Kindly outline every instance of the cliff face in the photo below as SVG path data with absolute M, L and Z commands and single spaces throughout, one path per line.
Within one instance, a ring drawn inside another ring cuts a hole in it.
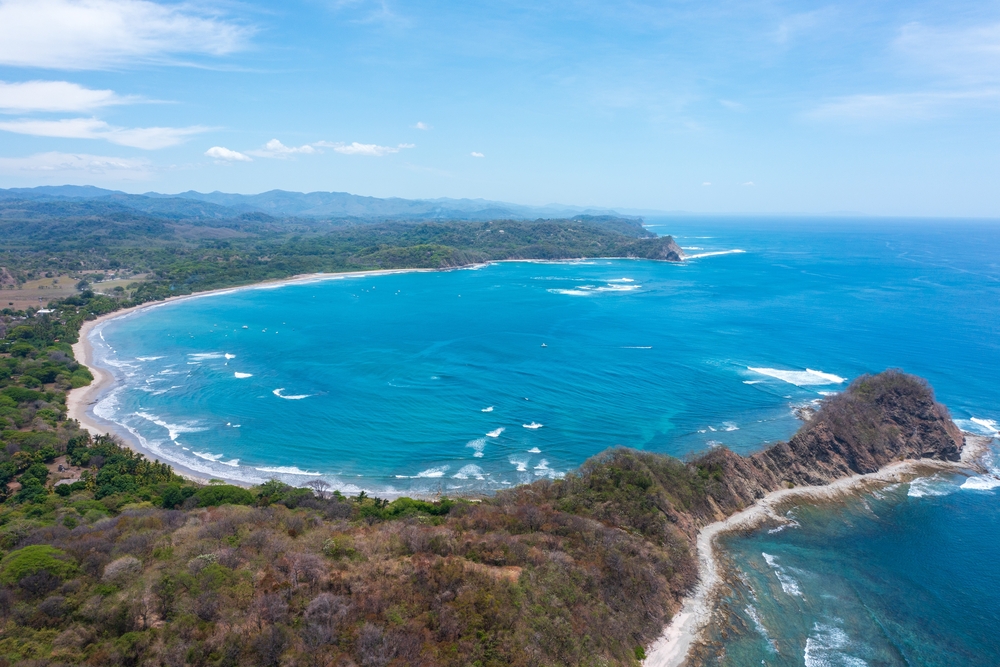
M 892 370 L 873 376 L 863 376 L 854 381 L 844 393 L 825 399 L 818 413 L 788 443 L 780 442 L 750 457 L 742 457 L 728 450 L 712 452 L 695 463 L 720 473 L 707 491 L 713 506 L 710 519 L 719 519 L 745 508 L 770 491 L 793 486 L 824 485 L 850 475 L 871 473 L 894 461 L 909 459 L 959 460 L 964 438 L 945 407 L 935 401 L 932 390 L 922 379 Z
M 544 490 L 558 505 L 631 531 L 638 531 L 654 542 L 667 543 L 681 533 L 690 544 L 701 527 L 743 510 L 771 491 L 794 486 L 825 485 L 847 476 L 874 472 L 891 462 L 904 459 L 959 460 L 963 438 L 944 407 L 936 402 L 929 386 L 919 378 L 892 370 L 856 379 L 843 393 L 824 400 L 816 415 L 787 442 L 781 442 L 751 456 L 743 457 L 723 447 L 686 463 L 668 456 L 623 449 L 611 450 L 587 462 L 578 473 Z M 534 485 L 513 493 L 538 493 L 542 488 Z
M 684 252 L 671 236 L 643 239 L 623 248 L 624 257 L 633 258 L 650 259 L 676 262 L 683 260 Z

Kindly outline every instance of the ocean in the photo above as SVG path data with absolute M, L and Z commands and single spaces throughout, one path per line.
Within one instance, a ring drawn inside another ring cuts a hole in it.
M 238 290 L 165 304 L 100 324 L 90 334 L 98 363 L 111 369 L 119 382 L 94 408 L 95 414 L 127 431 L 155 456 L 212 477 L 255 483 L 274 477 L 299 486 L 319 477 L 348 494 L 364 490 L 376 495 L 484 493 L 543 478 L 558 479 L 596 453 L 618 445 L 683 456 L 721 445 L 746 453 L 793 434 L 802 423 L 796 415 L 860 375 L 894 367 L 925 377 L 962 428 L 995 437 L 1000 416 L 1000 235 L 996 224 L 965 221 L 676 218 L 646 221 L 656 233 L 672 233 L 691 258 L 680 264 L 635 260 L 499 263 L 467 270 L 334 278 Z M 723 664 L 889 665 L 1000 664 L 1000 641 L 978 629 L 997 626 L 1000 500 L 994 476 L 921 481 L 833 507 L 801 508 L 791 529 L 726 538 L 734 569 L 746 582 L 728 600 L 737 632 L 717 632 Z M 782 578 L 795 582 L 799 595 L 784 590 Z

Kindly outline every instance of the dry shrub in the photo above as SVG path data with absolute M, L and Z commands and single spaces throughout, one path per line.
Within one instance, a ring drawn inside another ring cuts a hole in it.
M 139 573 L 142 571 L 142 563 L 136 558 L 132 556 L 124 556 L 109 563 L 104 569 L 102 579 L 105 581 L 118 583 Z

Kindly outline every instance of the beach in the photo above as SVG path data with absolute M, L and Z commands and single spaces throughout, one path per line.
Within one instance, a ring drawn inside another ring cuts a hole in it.
M 845 477 L 827 485 L 782 489 L 771 492 L 746 509 L 723 520 L 707 525 L 699 532 L 697 540 L 697 555 L 699 567 L 699 582 L 694 592 L 684 600 L 682 607 L 649 650 L 643 664 L 647 667 L 682 667 L 689 652 L 710 620 L 720 581 L 719 566 L 716 554 L 716 538 L 729 532 L 751 530 L 766 522 L 789 523 L 781 509 L 795 503 L 823 502 L 893 483 L 904 482 L 936 472 L 978 469 L 978 460 L 987 451 L 991 438 L 965 432 L 965 442 L 960 461 L 912 460 L 894 462 L 873 473 Z
M 108 392 L 114 388 L 115 379 L 110 370 L 95 363 L 93 349 L 89 337 L 95 327 L 105 322 L 180 301 L 202 298 L 244 290 L 273 288 L 295 283 L 301 284 L 319 281 L 405 273 L 441 271 L 443 269 L 391 269 L 382 270 L 335 273 L 304 274 L 278 280 L 268 281 L 242 286 L 218 289 L 173 297 L 112 312 L 84 322 L 78 334 L 78 341 L 72 345 L 73 354 L 76 361 L 88 368 L 94 379 L 89 385 L 71 390 L 67 395 L 66 404 L 69 418 L 74 419 L 86 430 L 95 436 L 109 434 L 117 435 L 128 447 L 150 459 L 156 459 L 155 455 L 143 447 L 139 439 L 118 424 L 104 420 L 93 414 L 92 408 Z M 190 469 L 171 461 L 171 465 L 182 477 L 206 483 L 210 478 L 202 473 Z M 237 480 L 225 480 L 245 486 L 244 482 Z

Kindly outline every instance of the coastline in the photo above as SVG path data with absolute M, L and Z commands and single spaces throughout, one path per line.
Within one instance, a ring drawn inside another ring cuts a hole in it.
M 110 370 L 96 364 L 93 358 L 93 347 L 89 340 L 89 335 L 97 325 L 148 309 L 157 308 L 171 303 L 253 289 L 273 289 L 289 284 L 304 284 L 329 280 L 398 274 L 442 272 L 461 270 L 474 270 L 501 263 L 559 263 L 595 260 L 638 260 L 642 258 L 601 257 L 597 258 L 523 259 L 492 260 L 455 267 L 437 268 L 382 269 L 336 273 L 311 273 L 231 287 L 220 288 L 171 297 L 115 311 L 84 322 L 78 334 L 78 341 L 71 346 L 76 361 L 88 368 L 94 378 L 90 385 L 72 390 L 66 395 L 67 414 L 94 436 L 108 434 L 116 435 L 130 448 L 152 460 L 157 460 L 156 455 L 145 448 L 133 434 L 116 423 L 103 420 L 92 413 L 91 408 L 108 392 L 115 388 L 115 379 Z M 171 461 L 169 463 L 178 474 L 193 481 L 205 483 L 214 478 Z M 248 487 L 247 482 L 223 477 L 227 483 Z
M 894 462 L 873 473 L 855 475 L 839 479 L 828 485 L 779 489 L 766 495 L 751 506 L 723 520 L 707 525 L 699 531 L 697 538 L 697 556 L 699 571 L 699 580 L 694 592 L 684 600 L 680 609 L 650 648 L 642 664 L 646 667 L 680 667 L 685 664 L 689 652 L 707 625 L 714 608 L 714 599 L 721 580 L 716 552 L 716 539 L 726 533 L 753 529 L 768 521 L 788 523 L 778 508 L 797 502 L 823 502 L 863 491 L 867 488 L 905 481 L 934 472 L 976 469 L 978 460 L 988 449 L 991 438 L 975 434 L 963 433 L 965 440 L 960 460 L 956 462 L 925 459 Z
M 66 397 L 67 416 L 77 421 L 81 427 L 95 436 L 109 434 L 119 437 L 126 446 L 151 460 L 158 460 L 156 455 L 144 447 L 133 434 L 116 423 L 104 420 L 94 415 L 91 408 L 115 387 L 115 379 L 110 370 L 94 362 L 93 348 L 89 337 L 95 327 L 102 323 L 134 314 L 144 310 L 160 307 L 171 303 L 252 289 L 269 289 L 297 283 L 305 284 L 327 280 L 407 273 L 444 271 L 476 267 L 481 265 L 442 269 L 392 269 L 335 273 L 303 274 L 286 278 L 233 287 L 221 288 L 172 297 L 111 312 L 84 322 L 80 329 L 77 342 L 72 345 L 74 359 L 90 371 L 94 379 L 89 385 L 71 390 Z M 206 483 L 213 478 L 169 460 L 169 465 L 181 476 L 196 482 Z M 244 486 L 249 486 L 245 481 L 226 479 L 228 483 Z

